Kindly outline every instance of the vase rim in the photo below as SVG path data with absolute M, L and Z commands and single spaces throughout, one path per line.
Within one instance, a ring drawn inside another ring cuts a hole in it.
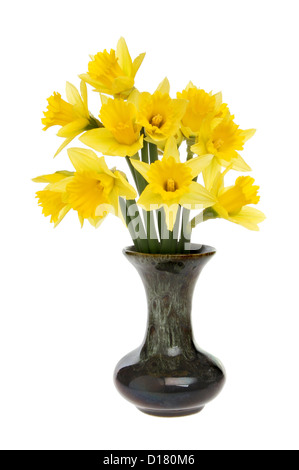
M 127 255 L 132 256 L 148 258 L 181 259 L 191 259 L 214 255 L 216 253 L 216 249 L 208 245 L 198 244 L 191 244 L 191 248 L 190 253 L 172 254 L 163 254 L 159 253 L 157 254 L 137 252 L 134 246 L 128 246 L 123 249 L 123 253 Z

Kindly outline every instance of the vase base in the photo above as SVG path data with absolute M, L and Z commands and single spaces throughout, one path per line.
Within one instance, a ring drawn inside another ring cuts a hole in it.
M 204 407 L 204 406 L 196 408 L 181 410 L 159 410 L 149 409 L 137 407 L 143 413 L 158 417 L 181 417 L 190 415 L 198 413 L 202 411 Z

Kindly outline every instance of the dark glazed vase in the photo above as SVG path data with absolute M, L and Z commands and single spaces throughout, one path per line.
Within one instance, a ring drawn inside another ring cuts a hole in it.
M 225 381 L 224 369 L 220 362 L 212 356 L 199 349 L 194 343 L 192 331 L 191 318 L 192 297 L 196 281 L 202 269 L 215 253 L 215 249 L 208 246 L 193 245 L 190 254 L 164 255 L 140 254 L 130 247 L 124 250 L 125 257 L 132 263 L 139 273 L 145 286 L 148 302 L 148 323 L 146 335 L 143 344 L 138 348 L 123 358 L 116 367 L 114 375 L 115 384 L 120 393 L 142 411 L 151 415 L 168 417 L 183 416 L 201 411 L 206 403 L 213 399 L 221 390 Z

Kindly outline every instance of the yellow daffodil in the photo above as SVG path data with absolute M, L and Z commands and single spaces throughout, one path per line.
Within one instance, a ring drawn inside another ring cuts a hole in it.
M 143 135 L 140 135 L 141 125 L 137 124 L 137 110 L 134 104 L 130 102 L 117 99 L 109 99 L 102 106 L 100 113 L 100 118 L 105 128 L 100 128 L 91 130 L 82 135 L 80 139 L 83 143 L 98 151 L 102 152 L 104 155 L 119 156 L 123 157 L 135 155 L 143 146 Z
M 205 92 L 205 91 L 194 86 L 190 81 L 186 88 L 181 92 L 177 92 L 177 98 L 183 99 L 189 101 L 185 112 L 182 118 L 182 124 L 181 129 L 186 138 L 197 136 L 205 119 L 214 116 L 221 117 L 229 111 L 226 105 L 222 105 L 222 94 L 220 93 L 214 94 Z
M 255 129 L 241 130 L 238 125 L 234 122 L 234 116 L 228 115 L 224 118 L 217 118 L 205 122 L 198 137 L 198 142 L 192 146 L 192 151 L 198 155 L 209 153 L 214 155 L 221 166 L 227 167 L 233 163 L 233 169 L 241 171 L 248 171 L 248 166 L 239 155 L 237 151 L 243 150 L 245 142 L 251 138 L 255 134 Z
M 162 160 L 158 160 L 151 164 L 146 163 L 132 159 L 131 161 L 136 170 L 144 177 L 148 184 L 139 199 L 138 204 L 147 211 L 154 210 L 163 207 L 165 211 L 167 227 L 172 232 L 179 205 L 190 209 L 199 205 L 202 207 L 209 207 L 215 203 L 214 197 L 202 186 L 193 180 L 202 170 L 202 160 L 199 158 L 195 158 L 184 163 L 181 163 L 175 139 L 171 137 L 167 142 Z
M 209 187 L 222 167 L 226 167 L 239 171 L 251 171 L 251 169 L 246 163 L 237 151 L 243 150 L 245 142 L 254 135 L 255 129 L 241 130 L 237 124 L 233 121 L 234 117 L 228 114 L 223 119 L 219 118 L 215 118 L 205 122 L 198 137 L 198 142 L 190 148 L 198 156 L 208 153 L 214 155 L 214 157 L 207 168 L 203 170 L 203 174 L 206 186 Z
M 77 212 L 82 226 L 86 218 L 93 226 L 98 227 L 109 213 L 119 216 L 119 196 L 128 199 L 135 199 L 137 193 L 132 186 L 128 183 L 124 174 L 116 169 L 109 170 L 103 157 L 98 158 L 95 153 L 90 150 L 77 148 L 73 148 L 68 150 L 69 157 L 76 171 L 72 172 L 63 171 L 48 175 L 44 175 L 36 178 L 32 181 L 44 183 L 49 183 L 44 190 L 37 192 L 39 203 L 43 208 L 43 214 L 46 216 L 51 215 L 51 221 L 56 227 L 71 208 Z
M 95 91 L 107 94 L 116 97 L 127 98 L 134 86 L 134 82 L 135 76 L 144 58 L 145 53 L 140 54 L 133 62 L 131 58 L 124 38 L 120 38 L 117 45 L 116 51 L 112 49 L 108 52 L 105 50 L 96 54 L 88 64 L 88 73 L 80 75 L 80 78 L 89 84 L 94 87 Z
M 58 225 L 71 208 L 70 204 L 66 200 L 67 196 L 66 189 L 67 184 L 71 181 L 74 174 L 73 172 L 61 171 L 53 174 L 45 175 L 33 179 L 34 182 L 43 183 L 50 183 L 42 190 L 37 192 L 36 196 L 38 199 L 38 203 L 43 209 L 42 213 L 46 216 L 51 216 L 50 222 L 54 224 L 54 228 Z
M 169 83 L 166 78 L 158 87 L 152 96 L 149 92 L 140 93 L 138 103 L 138 122 L 145 130 L 148 141 L 155 143 L 160 146 L 164 147 L 167 139 L 173 136 L 178 135 L 182 118 L 185 112 L 187 104 L 186 100 L 176 99 L 171 99 L 169 95 Z
M 135 199 L 136 195 L 136 191 L 127 181 L 121 172 L 115 170 L 109 170 L 106 164 L 104 157 L 99 158 L 93 151 L 77 148 L 73 148 L 68 150 L 69 157 L 76 171 L 72 179 L 68 184 L 66 188 L 67 194 L 67 200 L 73 210 L 77 211 L 82 225 L 85 218 L 88 219 L 93 225 L 98 226 L 110 212 L 119 216 L 119 196 L 128 199 Z
M 101 125 L 88 111 L 87 93 L 86 84 L 81 80 L 81 97 L 75 86 L 67 82 L 66 87 L 66 94 L 68 101 L 63 100 L 60 94 L 56 92 L 48 98 L 48 105 L 47 110 L 44 114 L 44 118 L 41 119 L 44 126 L 43 130 L 46 130 L 50 127 L 58 125 L 62 128 L 58 131 L 57 135 L 65 138 L 64 143 L 60 146 L 55 155 L 55 156 L 78 135 L 87 130 L 95 128 Z
M 251 204 L 257 204 L 261 198 L 258 195 L 259 186 L 254 185 L 254 179 L 249 176 L 244 176 L 238 177 L 234 185 L 234 186 L 224 188 L 224 177 L 227 171 L 227 170 L 221 174 L 220 171 L 216 176 L 211 189 L 211 193 L 216 197 L 217 201 L 211 208 L 215 215 L 210 218 L 220 217 L 232 222 L 242 225 L 248 229 L 257 231 L 259 230 L 258 223 L 262 222 L 265 218 L 265 215 L 260 211 L 252 207 L 247 206 Z

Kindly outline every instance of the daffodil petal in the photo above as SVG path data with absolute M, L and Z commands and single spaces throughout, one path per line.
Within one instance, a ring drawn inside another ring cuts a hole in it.
M 189 81 L 186 87 L 186 91 L 188 91 L 191 87 L 191 89 L 194 88 L 195 88 L 195 86 L 192 81 Z
M 102 93 L 100 93 L 101 104 L 103 104 L 101 105 L 107 104 L 107 103 L 110 98 L 106 95 L 105 95 Z
M 122 175 L 119 171 L 115 171 L 114 175 L 116 176 L 116 177 L 114 185 L 117 189 L 120 197 L 123 197 L 128 200 L 133 200 L 136 198 L 137 194 L 135 190 L 132 186 Z
M 241 211 L 236 215 L 234 216 L 230 216 L 228 220 L 243 226 L 248 229 L 251 230 L 255 231 L 259 231 L 259 228 L 257 224 L 260 223 L 266 219 L 266 216 L 260 211 L 252 207 L 243 207 Z
M 161 83 L 158 86 L 156 90 L 157 91 L 161 92 L 163 94 L 169 94 L 170 92 L 170 85 L 169 81 L 167 77 L 165 77 Z
M 146 54 L 144 53 L 142 53 L 136 57 L 133 62 L 132 67 L 132 77 L 135 78 L 135 76 L 143 61 Z
M 66 82 L 66 93 L 67 99 L 70 104 L 75 105 L 82 103 L 82 100 L 79 93 L 77 89 L 74 85 L 69 82 Z
M 219 217 L 224 219 L 229 220 L 229 215 L 226 209 L 219 204 L 217 203 L 213 206 L 213 210 L 217 213 Z
M 221 105 L 222 103 L 222 92 L 219 92 L 214 95 L 215 99 L 215 106 L 217 110 Z
M 192 132 L 192 131 L 189 127 L 185 126 L 182 123 L 181 125 L 181 130 L 183 134 L 187 139 L 192 135 L 196 135 L 196 133 Z M 196 152 L 194 151 L 194 153 L 198 153 Z M 205 149 L 204 152 L 206 151 Z
M 187 100 L 181 99 L 176 99 L 176 103 L 173 115 L 174 119 L 176 119 L 181 120 L 186 110 L 186 109 L 188 102 Z
M 130 160 L 135 169 L 142 175 L 144 179 L 148 182 L 147 175 L 148 172 L 150 168 L 150 165 L 146 163 L 140 161 L 138 160 L 132 159 Z
M 163 158 L 167 158 L 172 157 L 176 160 L 175 161 L 179 163 L 180 161 L 180 156 L 179 151 L 177 145 L 176 139 L 174 137 L 170 137 L 166 142 L 164 152 Z
M 215 204 L 216 198 L 208 191 L 204 187 L 198 183 L 193 181 L 190 185 L 189 192 L 183 195 L 180 199 L 180 204 L 190 209 L 198 209 L 209 207 Z
M 247 130 L 243 130 L 241 133 L 242 136 L 244 136 L 244 142 L 247 142 L 250 138 L 254 136 L 256 132 L 256 129 L 249 129 Z
M 76 137 L 78 135 L 83 132 L 89 124 L 89 120 L 84 118 L 80 119 L 78 119 L 63 126 L 57 133 L 58 137 L 72 138 Z
M 103 203 L 98 206 L 95 210 L 95 217 L 99 217 L 104 218 L 109 214 L 110 214 L 116 215 L 118 212 L 117 203 L 118 205 L 118 197 L 114 195 L 114 198 L 112 195 L 111 199 L 111 203 Z
M 120 202 L 119 204 L 120 199 L 119 195 L 117 191 L 113 191 L 110 195 L 109 197 L 113 208 L 111 213 L 116 216 L 119 217 L 120 217 L 121 212 L 120 207 Z
M 78 214 L 78 218 L 81 226 L 81 228 L 83 228 L 84 222 L 84 218 Z
M 125 77 L 119 77 L 115 78 L 113 82 L 112 89 L 114 95 L 117 95 L 122 93 L 124 89 L 129 90 L 134 87 L 134 79 L 131 77 L 127 77 L 123 76 Z
M 203 175 L 205 186 L 208 190 L 211 190 L 214 181 L 219 171 L 220 173 L 221 167 L 216 157 L 214 157 L 211 161 L 210 165 L 206 167 L 203 171 Z
M 233 160 L 231 167 L 234 170 L 238 171 L 242 171 L 247 172 L 252 171 L 251 167 L 248 165 L 240 155 L 238 155 L 236 159 Z
M 65 192 L 66 190 L 67 185 L 72 181 L 73 177 L 74 176 L 70 176 L 55 182 L 48 185 L 47 188 L 48 189 L 55 192 Z
M 174 226 L 176 219 L 179 206 L 178 204 L 174 204 L 167 206 L 169 205 L 164 204 L 163 206 L 165 213 L 165 219 L 167 227 L 169 231 L 173 231 Z
M 80 74 L 79 77 L 82 80 L 92 86 L 96 89 L 101 85 L 99 81 L 91 78 L 88 73 L 83 73 L 85 74 Z
M 199 142 L 191 146 L 191 151 L 195 154 L 199 156 L 206 154 L 206 147 L 203 141 L 201 139 Z M 191 130 L 190 131 L 191 133 Z
M 92 171 L 101 173 L 105 173 L 114 178 L 115 178 L 114 174 L 108 168 L 105 162 L 104 157 L 99 158 L 92 150 L 79 148 L 72 148 L 68 150 L 68 155 L 75 169 L 80 172 L 88 171 Z
M 67 177 L 73 176 L 74 174 L 73 172 L 65 171 L 58 171 L 53 174 L 49 174 L 40 176 L 32 179 L 33 182 L 42 183 L 55 183 L 66 178 Z
M 118 62 L 120 66 L 123 71 L 128 77 L 132 75 L 132 60 L 130 55 L 128 49 L 125 39 L 122 37 L 118 40 L 116 51 L 116 55 L 118 59 Z
M 69 82 L 66 82 L 66 94 L 68 102 L 74 106 L 76 110 L 79 114 L 84 116 L 85 113 L 86 115 L 86 107 L 76 87 Z
M 134 104 L 137 109 L 138 107 L 138 105 L 140 93 L 135 87 L 130 94 L 127 99 L 127 101 Z
M 221 124 L 223 120 L 223 118 L 215 118 L 210 121 L 210 122 L 203 126 L 205 131 L 206 131 L 206 134 L 211 133 L 215 129 L 217 128 L 219 124 Z M 228 121 L 229 116 L 226 118 Z
M 58 219 L 54 224 L 54 228 L 56 228 L 64 218 L 67 214 L 70 211 L 71 207 L 70 205 L 66 205 L 60 212 L 58 218 Z
M 88 99 L 87 88 L 86 83 L 82 80 L 81 79 L 80 86 L 80 90 L 83 102 L 85 107 L 85 110 L 88 114 Z
M 128 156 L 132 157 L 134 155 L 142 148 L 143 144 L 143 134 L 136 142 L 131 145 L 119 144 L 121 143 L 117 142 L 112 133 L 108 130 L 104 128 L 97 129 L 93 129 L 83 134 L 79 139 L 83 143 L 92 148 L 103 153 L 104 155 L 117 156 L 123 157 Z
M 82 135 L 79 139 L 82 142 L 86 145 L 100 152 L 104 153 L 108 151 L 111 146 L 115 145 L 115 140 L 111 132 L 104 128 L 100 128 L 98 129 L 93 129 L 88 131 Z
M 192 175 L 193 178 L 197 176 L 206 168 L 210 165 L 214 157 L 212 154 L 208 154 L 200 156 L 199 156 L 189 160 L 184 164 L 191 169 Z
M 151 210 L 155 210 L 161 207 L 161 195 L 153 193 L 149 184 L 144 190 L 140 196 L 138 203 L 141 207 L 148 211 Z
M 227 172 L 228 171 L 221 173 L 220 168 L 219 170 L 216 174 L 213 182 L 212 187 L 210 190 L 212 193 L 218 196 L 220 195 L 224 187 L 224 177 Z
M 54 156 L 54 159 L 70 142 L 76 137 L 74 136 L 72 137 L 70 137 L 66 139 L 65 140 L 61 145 L 56 152 Z
M 106 216 L 102 217 L 97 217 L 91 218 L 93 217 L 88 218 L 89 223 L 94 227 L 97 228 L 102 224 L 106 217 Z

